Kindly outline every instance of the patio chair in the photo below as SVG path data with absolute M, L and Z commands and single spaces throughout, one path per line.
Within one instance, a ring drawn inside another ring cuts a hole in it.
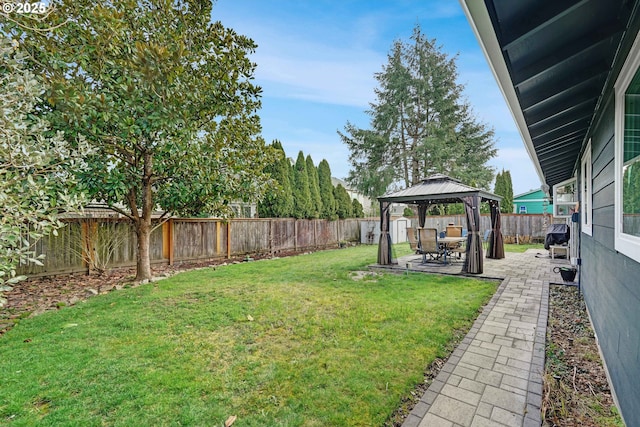
M 407 235 L 411 250 L 418 255 L 419 251 L 419 247 L 418 240 L 416 234 L 416 229 L 412 227 L 407 227 Z
M 449 237 L 462 237 L 462 226 L 447 226 L 446 229 L 446 236 Z
M 488 242 L 491 231 L 490 229 L 486 229 L 483 236 L 483 247 L 485 250 L 488 249 Z
M 423 262 L 426 262 L 426 256 L 428 255 L 433 260 L 437 260 L 442 256 L 444 252 L 438 243 L 438 234 L 437 229 L 433 228 L 420 228 L 419 231 L 419 253 L 423 255 Z

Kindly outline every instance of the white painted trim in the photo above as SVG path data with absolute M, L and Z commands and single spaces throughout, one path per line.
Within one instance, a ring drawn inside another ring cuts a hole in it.
M 523 200 L 514 201 L 514 205 L 516 203 L 520 203 L 537 202 L 544 202 L 545 199 L 521 199 Z
M 541 184 L 546 182 L 522 111 L 505 62 L 498 42 L 484 1 L 472 0 L 460 0 L 461 6 L 486 58 L 510 111 L 525 144 L 525 148 L 533 163 Z
M 640 34 L 639 32 L 620 72 L 615 84 L 615 165 L 614 178 L 615 194 L 614 207 L 615 215 L 614 219 L 615 249 L 637 262 L 640 262 L 640 237 L 634 236 L 622 232 L 622 182 L 624 131 L 624 95 L 636 72 L 640 66 Z
M 558 218 L 571 218 L 571 209 L 569 215 L 558 215 L 558 209 L 564 206 L 575 207 L 577 200 L 577 195 L 575 192 L 577 192 L 576 185 L 577 181 L 577 177 L 575 175 L 571 178 L 554 185 L 553 188 L 553 217 Z M 569 202 L 565 201 L 558 201 L 557 198 L 558 193 L 557 188 L 565 186 L 573 183 L 574 186 L 574 200 Z
M 589 140 L 581 161 L 581 175 L 580 184 L 581 204 L 580 209 L 581 215 L 581 231 L 590 236 L 592 235 L 592 213 L 593 211 L 592 168 L 591 140 Z

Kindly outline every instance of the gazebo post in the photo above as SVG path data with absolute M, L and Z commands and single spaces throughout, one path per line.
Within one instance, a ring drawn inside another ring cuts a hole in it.
M 501 231 L 501 220 L 500 205 L 498 201 L 490 201 L 491 215 L 491 231 L 489 237 L 487 253 L 487 258 L 500 259 L 505 258 L 504 249 L 504 243 Z
M 386 201 L 380 201 L 380 208 L 381 215 L 380 230 L 381 229 L 378 252 L 378 264 L 383 265 L 388 265 L 392 264 L 391 249 L 391 238 L 389 233 L 390 213 L 390 209 L 391 203 Z
M 470 274 L 479 274 L 483 273 L 483 261 L 482 244 L 479 233 L 480 219 L 479 206 L 480 198 L 477 194 L 460 198 L 465 206 L 468 234 L 467 239 L 466 256 L 463 271 Z

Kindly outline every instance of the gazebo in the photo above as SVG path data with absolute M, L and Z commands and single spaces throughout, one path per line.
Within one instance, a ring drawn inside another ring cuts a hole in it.
M 378 264 L 383 265 L 392 264 L 391 251 L 391 241 L 389 232 L 390 210 L 391 203 L 404 203 L 418 205 L 418 218 L 420 227 L 424 227 L 426 213 L 431 204 L 464 203 L 468 230 L 467 236 L 466 254 L 463 271 L 472 274 L 481 274 L 483 270 L 483 254 L 479 228 L 480 224 L 480 214 L 479 207 L 481 202 L 488 202 L 491 210 L 491 232 L 489 236 L 489 244 L 487 252 L 487 258 L 504 259 L 504 250 L 499 205 L 501 197 L 486 191 L 462 184 L 460 181 L 441 174 L 435 174 L 406 189 L 378 197 L 381 209 L 381 231 L 378 252 Z

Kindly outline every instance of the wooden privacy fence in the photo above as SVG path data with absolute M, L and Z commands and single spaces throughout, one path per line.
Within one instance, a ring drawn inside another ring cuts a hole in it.
M 297 220 L 292 218 L 256 219 L 235 219 L 226 221 L 215 219 L 174 218 L 157 227 L 151 235 L 150 251 L 152 263 L 186 263 L 238 257 L 247 255 L 270 254 L 275 255 L 281 252 L 300 251 L 337 247 L 340 241 L 361 242 L 360 219 L 349 219 L 333 221 L 323 220 Z M 67 226 L 58 231 L 58 235 L 44 238 L 35 244 L 35 252 L 45 254 L 44 266 L 29 265 L 20 269 L 19 274 L 32 275 L 49 275 L 106 270 L 110 268 L 135 266 L 136 262 L 136 235 L 131 223 L 122 219 L 98 218 L 66 219 Z M 546 234 L 546 225 L 554 219 L 540 215 L 502 214 L 502 231 L 506 242 L 519 242 L 543 241 Z M 427 216 L 425 226 L 443 231 L 449 222 L 459 225 L 466 225 L 466 217 L 462 215 Z M 481 215 L 481 233 L 490 228 L 490 215 Z
M 554 218 L 550 215 L 536 214 L 501 214 L 501 228 L 505 243 L 519 243 L 542 242 L 545 240 L 547 226 L 552 223 L 564 223 L 566 219 L 558 218 Z M 458 215 L 438 216 L 427 216 L 425 220 L 425 227 L 430 228 L 434 228 L 443 231 L 448 223 L 452 223 L 466 227 L 466 217 L 463 213 Z M 491 218 L 489 214 L 482 214 L 480 220 L 480 229 L 481 235 L 486 230 L 491 229 Z M 413 220 L 417 225 L 417 219 Z
M 360 219 L 330 220 L 297 220 L 292 218 L 258 219 L 234 219 L 226 221 L 215 219 L 174 218 L 160 225 L 151 233 L 150 254 L 152 264 L 194 262 L 263 254 L 277 254 L 281 252 L 300 251 L 337 247 L 340 241 L 360 242 Z M 134 266 L 136 262 L 136 250 L 137 240 L 134 228 L 129 221 L 122 219 L 98 218 L 66 219 L 67 226 L 58 231 L 57 236 L 51 235 L 40 240 L 34 246 L 37 253 L 45 254 L 44 266 L 30 265 L 21 268 L 18 274 L 33 275 L 53 275 Z

